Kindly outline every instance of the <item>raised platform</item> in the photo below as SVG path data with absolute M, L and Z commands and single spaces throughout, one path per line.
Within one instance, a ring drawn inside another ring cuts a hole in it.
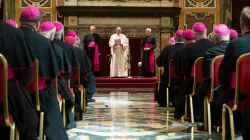
M 96 84 L 97 88 L 153 88 L 151 89 L 155 88 L 155 86 L 158 80 L 156 79 L 158 78 L 145 78 L 141 77 L 123 78 L 119 78 L 101 77 L 97 77 L 96 80 Z

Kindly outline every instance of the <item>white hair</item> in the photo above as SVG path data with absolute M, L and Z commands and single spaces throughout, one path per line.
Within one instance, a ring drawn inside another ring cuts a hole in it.
M 217 35 L 219 34 L 213 33 L 215 34 L 217 39 L 218 39 L 218 42 L 225 41 L 230 41 L 230 34 L 223 36 Z
M 146 28 L 145 32 L 146 31 L 149 31 L 151 34 L 151 29 L 150 28 Z
M 121 30 L 121 27 L 117 27 L 116 30 Z
M 62 28 L 62 29 L 56 32 L 55 33 L 55 37 L 57 38 L 61 38 L 62 35 L 64 31 L 64 28 Z
M 54 33 L 55 35 L 56 31 L 56 28 L 51 29 L 53 30 L 48 31 L 44 31 L 40 29 L 39 32 L 40 34 L 48 38 L 50 38 L 51 34 Z
M 93 29 L 97 28 L 93 25 L 91 27 L 90 25 L 90 30 Z

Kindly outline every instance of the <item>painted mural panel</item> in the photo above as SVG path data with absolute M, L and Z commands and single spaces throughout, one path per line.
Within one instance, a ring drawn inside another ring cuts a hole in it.
M 215 14 L 211 13 L 193 13 L 189 14 L 185 14 L 186 27 L 187 29 L 191 29 L 194 23 L 195 24 L 197 22 L 202 22 L 206 25 L 208 32 L 208 33 L 212 32 L 213 28 L 213 26 L 215 23 Z
M 220 12 L 221 16 L 220 16 L 221 18 L 221 23 L 223 23 L 230 27 L 232 27 L 232 0 L 221 0 L 221 6 L 220 4 L 221 10 L 221 14 Z
M 185 0 L 185 7 L 188 8 L 206 8 L 204 7 L 208 8 L 212 8 L 216 7 L 216 0 Z
M 52 1 L 50 0 L 21 0 L 21 7 L 25 7 L 29 5 L 32 5 L 43 8 L 51 7 L 52 3 L 51 5 Z

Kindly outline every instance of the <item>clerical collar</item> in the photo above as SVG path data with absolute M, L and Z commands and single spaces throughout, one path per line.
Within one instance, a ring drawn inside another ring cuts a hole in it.
M 175 42 L 177 43 L 184 44 L 184 42 Z
M 218 44 L 229 43 L 229 41 L 221 41 L 216 44 Z
M 61 38 L 60 37 L 56 37 L 53 39 L 61 40 Z
M 200 38 L 199 40 L 208 39 L 206 38 Z
M 36 30 L 32 27 L 28 25 L 21 25 L 21 26 L 30 28 L 33 32 L 34 31 Z

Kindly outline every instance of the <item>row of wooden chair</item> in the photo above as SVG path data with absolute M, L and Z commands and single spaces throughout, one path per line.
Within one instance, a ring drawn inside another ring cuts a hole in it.
M 15 123 L 13 119 L 13 116 L 9 113 L 8 98 L 8 65 L 7 61 L 3 55 L 1 53 L 0 56 L 0 90 L 0 103 L 2 103 L 3 107 L 3 114 L 0 114 L 0 125 L 2 126 L 6 126 L 10 127 L 10 140 L 14 140 L 15 138 Z
M 0 56 L 0 101 L 3 105 L 3 114 L 0 114 L 0 125 L 2 126 L 6 126 L 10 127 L 10 140 L 19 140 L 19 134 L 17 129 L 15 129 L 15 123 L 12 116 L 9 112 L 8 101 L 8 65 L 7 61 L 4 56 L 1 53 Z M 39 63 L 37 59 L 33 62 L 33 64 L 32 79 L 28 86 L 24 87 L 32 94 L 34 94 L 36 111 L 40 112 L 39 133 L 39 139 L 42 140 L 44 139 L 44 131 L 43 133 L 44 127 L 44 112 L 42 112 L 40 106 L 39 91 L 38 87 L 39 77 Z M 76 74 L 74 75 L 73 76 L 73 80 L 78 81 L 77 85 L 76 86 L 81 92 L 81 110 L 86 113 L 86 94 L 84 86 L 80 84 L 80 68 L 77 68 Z M 66 123 L 65 101 L 58 92 L 58 87 L 57 78 L 54 79 L 53 85 L 55 86 L 58 99 L 59 103 L 60 109 L 63 115 L 62 115 L 64 123 L 65 126 L 67 124 Z M 74 94 L 73 90 L 70 90 L 72 94 Z M 72 89 L 71 87 L 68 88 Z
M 247 97 L 243 100 L 238 101 L 239 93 L 241 93 L 246 95 L 250 95 L 250 85 L 249 87 L 250 79 L 250 68 L 248 65 L 250 61 L 250 53 L 249 53 L 241 55 L 237 60 L 236 65 L 236 71 L 232 76 L 232 82 L 231 87 L 236 89 L 235 90 L 235 95 L 234 100 L 229 101 L 223 105 L 222 112 L 222 139 L 224 140 L 226 137 L 226 110 L 230 111 L 229 112 L 231 139 L 235 139 L 234 121 L 233 114 L 234 111 L 239 111 L 243 112 L 244 105 L 246 101 Z M 220 85 L 218 77 L 218 70 L 221 63 L 224 57 L 225 56 L 222 55 L 215 57 L 212 62 L 212 67 L 211 88 L 211 92 L 208 92 L 204 100 L 204 125 L 206 130 L 208 127 L 208 133 L 211 135 L 212 128 L 211 123 L 211 109 L 210 105 L 211 103 L 214 99 L 214 88 L 219 86 Z M 189 96 L 190 105 L 191 123 L 192 124 L 194 124 L 194 120 L 193 103 L 192 99 L 194 95 L 195 97 L 197 87 L 203 80 L 202 76 L 201 67 L 203 59 L 203 57 L 199 57 L 201 58 L 197 58 L 194 64 L 191 75 L 194 77 L 193 88 L 191 93 L 187 95 L 186 99 L 185 108 L 185 119 L 187 116 L 187 100 Z M 168 70 L 169 68 L 169 76 L 167 89 L 166 93 L 166 97 L 167 107 L 169 107 L 169 87 L 171 87 L 171 79 L 176 78 L 176 75 L 173 64 L 173 60 L 170 60 Z

